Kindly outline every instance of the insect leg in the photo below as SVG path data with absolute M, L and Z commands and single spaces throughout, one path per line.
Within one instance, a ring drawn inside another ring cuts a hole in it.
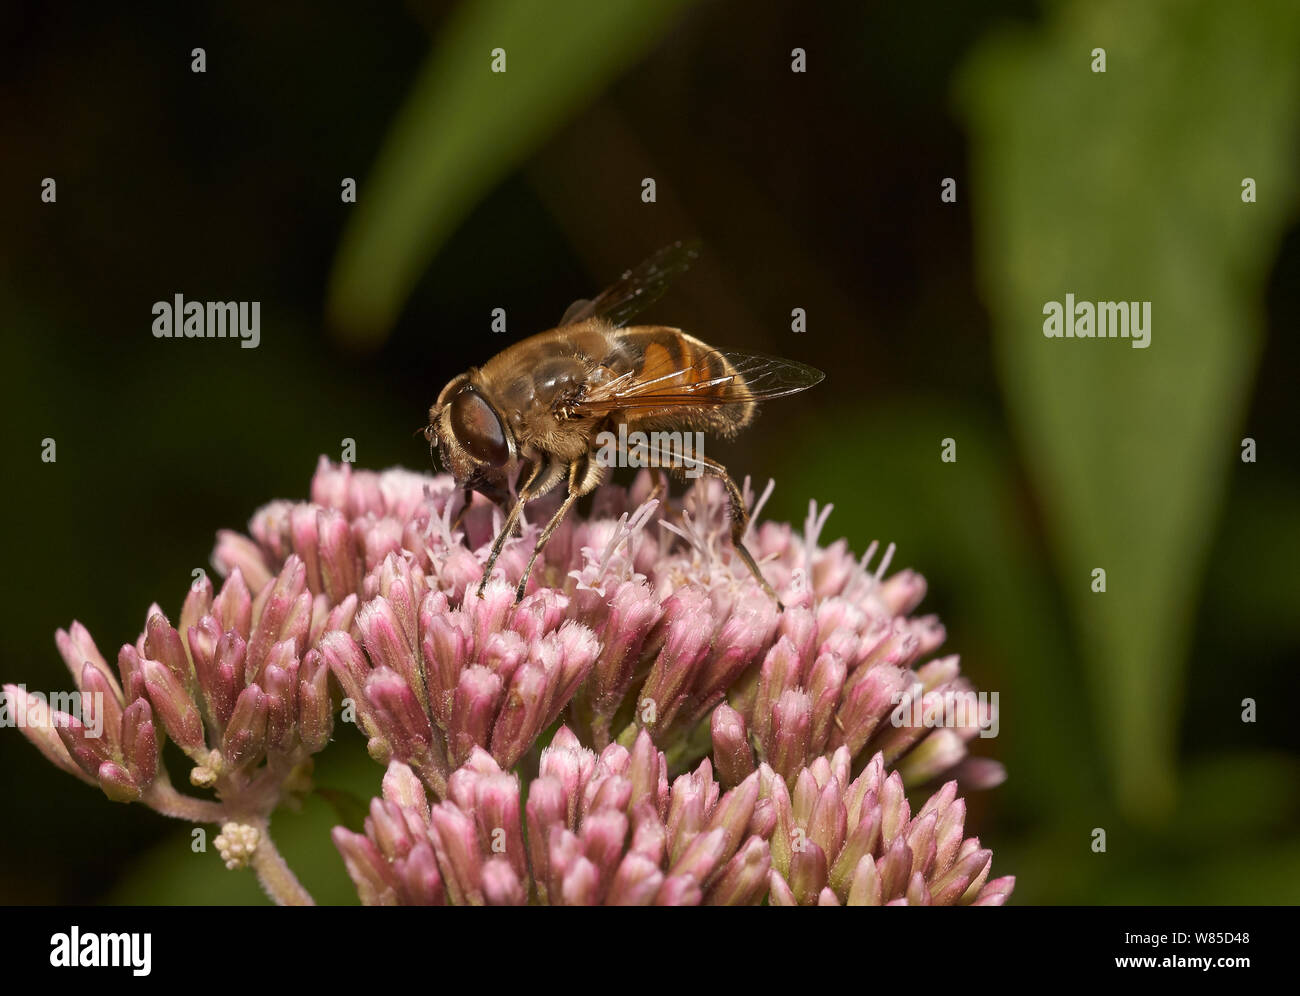
M 543 474 L 544 470 L 549 470 L 549 463 L 544 460 L 536 464 L 524 485 L 520 488 L 517 499 L 510 511 L 504 524 L 495 539 L 487 561 L 477 593 L 481 599 L 484 595 L 484 590 L 506 540 L 513 532 L 518 522 L 525 504 L 540 494 L 546 488 L 540 488 L 535 492 L 534 487 L 540 481 L 544 485 L 551 474 Z
M 452 531 L 458 528 L 472 504 L 473 488 L 465 488 L 463 492 L 463 504 L 451 526 Z
M 774 590 L 761 573 L 754 558 L 743 542 L 743 537 L 748 527 L 749 517 L 741 492 L 725 468 L 721 464 L 702 456 L 695 456 L 694 459 L 705 473 L 718 478 L 726 488 L 729 497 L 730 507 L 729 515 L 731 526 L 731 537 L 734 548 L 762 588 L 776 603 L 779 610 L 784 611 L 784 606 Z
M 582 486 L 587 475 L 586 460 L 577 460 L 569 466 L 568 489 L 566 496 L 536 541 L 535 548 L 519 582 L 516 593 L 516 602 L 522 600 L 530 576 L 536 561 L 553 533 L 577 499 L 586 493 Z
M 667 476 L 661 467 L 661 461 L 666 466 L 677 466 L 672 462 L 674 458 L 680 460 L 680 456 L 675 449 L 652 453 L 648 445 L 638 444 L 636 445 L 625 445 L 619 452 L 628 460 L 636 460 L 630 465 L 646 467 L 649 472 L 652 484 L 647 500 L 656 500 L 664 504 L 668 493 Z
M 649 470 L 652 482 L 652 487 L 648 499 L 658 500 L 662 504 L 666 498 L 668 489 L 665 476 L 659 466 L 650 466 Z

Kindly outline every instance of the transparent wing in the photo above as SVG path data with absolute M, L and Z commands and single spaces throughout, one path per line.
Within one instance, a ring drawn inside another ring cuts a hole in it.
M 578 300 L 569 307 L 560 321 L 561 326 L 596 317 L 603 317 L 617 327 L 624 325 L 642 310 L 662 296 L 671 282 L 690 267 L 700 254 L 699 240 L 685 240 L 676 242 L 660 250 L 637 266 L 625 272 L 619 280 L 592 300 Z
M 640 370 L 624 374 L 594 388 L 570 406 L 575 417 L 585 417 L 624 411 L 668 408 L 677 406 L 698 407 L 759 402 L 800 392 L 824 380 L 824 374 L 815 368 L 795 361 L 744 352 L 713 350 L 697 355 L 689 366 L 682 366 L 664 350 L 652 351 Z

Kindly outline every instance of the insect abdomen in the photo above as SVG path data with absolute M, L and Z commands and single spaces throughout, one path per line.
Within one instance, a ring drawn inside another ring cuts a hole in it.
M 663 377 L 672 371 L 683 371 L 678 377 L 665 380 L 662 388 L 666 393 L 680 382 L 682 396 L 691 399 L 658 409 L 643 409 L 626 413 L 629 426 L 644 429 L 677 427 L 710 431 L 729 437 L 752 421 L 756 405 L 749 401 L 717 405 L 717 399 L 744 395 L 744 383 L 724 354 L 708 344 L 678 329 L 662 326 L 638 326 L 616 330 L 609 335 L 617 351 L 626 356 L 627 369 L 634 370 L 638 379 Z

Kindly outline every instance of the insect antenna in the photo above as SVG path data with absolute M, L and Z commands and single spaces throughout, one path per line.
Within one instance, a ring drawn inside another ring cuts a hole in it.
M 436 473 L 438 468 L 435 453 L 437 441 L 436 427 L 432 424 L 419 427 L 412 433 L 413 436 L 423 434 L 429 442 L 430 446 L 430 455 L 431 463 Z

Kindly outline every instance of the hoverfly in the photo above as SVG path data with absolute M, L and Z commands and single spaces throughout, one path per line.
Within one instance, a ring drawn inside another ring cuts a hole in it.
M 742 352 L 719 350 L 676 328 L 657 326 L 622 327 L 632 316 L 661 296 L 670 281 L 698 258 L 698 244 L 678 242 L 656 253 L 594 299 L 577 301 L 567 310 L 558 327 L 526 338 L 448 383 L 430 409 L 425 435 L 469 500 L 475 490 L 503 507 L 510 500 L 509 477 L 518 469 L 520 486 L 487 560 L 477 594 L 481 596 L 505 542 L 517 526 L 524 505 L 566 482 L 567 494 L 539 536 L 515 596 L 521 599 L 538 555 L 574 503 L 602 483 L 609 469 L 596 459 L 596 437 L 622 423 L 629 433 L 707 431 L 728 439 L 753 420 L 758 402 L 799 392 L 821 382 L 823 373 L 802 363 Z M 742 541 L 749 519 L 740 490 L 721 463 L 694 454 L 686 461 L 670 461 L 678 477 L 685 462 L 720 480 L 728 491 L 732 544 L 760 585 L 780 605 L 779 599 Z M 657 492 L 663 485 L 657 469 L 653 470 Z

